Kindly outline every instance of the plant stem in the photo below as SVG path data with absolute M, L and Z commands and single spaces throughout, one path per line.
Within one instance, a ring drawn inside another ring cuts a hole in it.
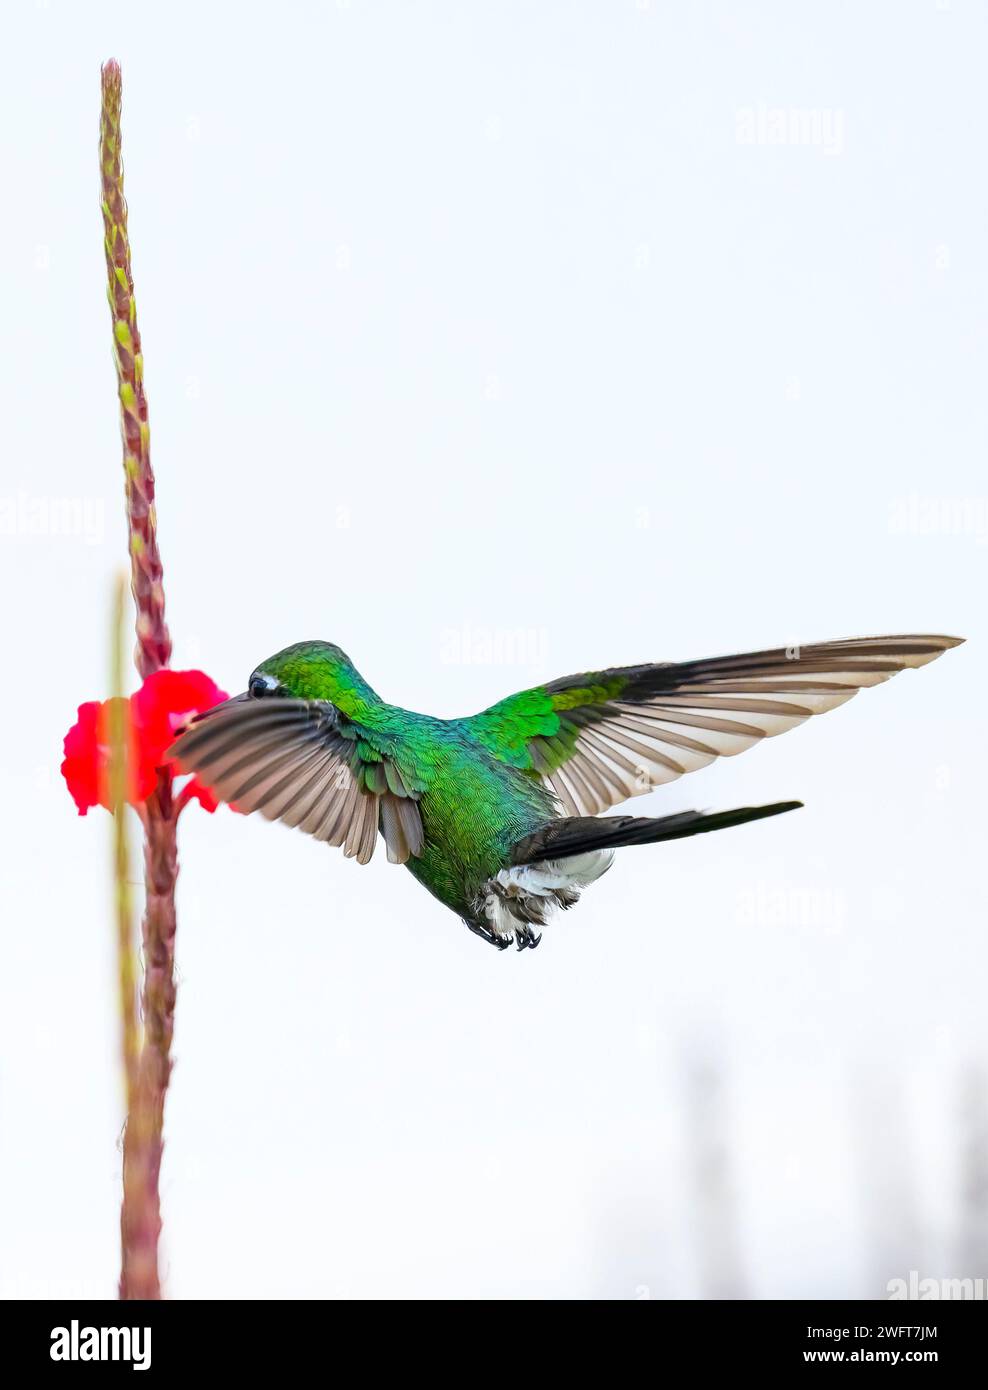
M 126 799 L 128 779 L 128 706 L 124 696 L 124 625 L 125 579 L 121 576 L 115 586 L 111 640 L 112 646 L 112 704 L 110 781 L 113 812 L 114 890 L 117 937 L 118 988 L 121 1025 L 121 1049 L 128 1114 L 133 1108 L 136 1090 L 139 1049 L 139 1034 L 136 1010 L 136 978 L 130 860 L 126 818 L 127 812 Z
M 163 1144 L 163 1114 L 171 1067 L 170 1053 L 173 1031 L 176 990 L 174 977 L 175 889 L 177 875 L 176 824 L 173 812 L 170 776 L 162 769 L 157 790 L 148 801 L 144 851 L 147 900 L 142 927 L 145 971 L 142 998 L 145 1040 L 139 1057 L 134 1105 L 129 1116 L 124 1139 L 124 1195 L 121 1224 L 123 1258 L 120 1285 L 121 1299 L 160 1299 L 157 1250 L 161 1227 L 159 1181 Z
M 160 768 L 157 788 L 146 804 L 144 848 L 146 903 L 142 927 L 145 971 L 141 998 L 144 1037 L 137 1063 L 124 1138 L 123 1175 L 121 1299 L 160 1299 L 158 1244 L 161 1227 L 159 1184 L 165 1099 L 170 1075 L 175 996 L 174 961 L 177 806 L 173 802 L 171 772 Z M 144 369 L 133 282 L 121 153 L 122 74 L 118 63 L 111 59 L 101 72 L 100 162 L 106 262 L 121 416 L 132 588 L 137 611 L 136 667 L 143 678 L 168 665 L 172 648 L 167 626 L 157 528 Z
M 143 381 L 144 364 L 136 313 L 121 151 L 122 74 L 118 63 L 111 59 L 102 69 L 100 161 L 109 303 L 113 320 L 114 348 L 119 387 L 131 560 L 131 581 L 137 609 L 137 667 L 142 678 L 168 664 L 171 656 L 171 639 L 165 622 L 161 559 L 158 549 L 154 474 L 151 466 L 148 410 Z

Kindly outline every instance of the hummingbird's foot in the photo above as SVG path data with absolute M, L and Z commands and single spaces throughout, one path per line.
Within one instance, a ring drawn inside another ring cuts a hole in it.
M 503 937 L 499 935 L 486 925 L 467 918 L 463 918 L 470 931 L 501 951 L 505 950 L 511 943 L 513 937 L 507 936 Z
M 475 900 L 471 916 L 463 918 L 472 932 L 500 950 L 514 944 L 518 951 L 537 948 L 541 940 L 541 934 L 532 928 L 545 926 L 547 904 L 538 897 L 525 897 L 519 894 L 499 894 L 495 892 Z

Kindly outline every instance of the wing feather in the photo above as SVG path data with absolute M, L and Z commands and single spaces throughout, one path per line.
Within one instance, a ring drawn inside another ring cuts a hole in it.
M 333 846 L 342 847 L 345 855 L 367 864 L 373 855 L 379 827 L 387 843 L 389 859 L 400 864 L 421 853 L 424 837 L 417 793 L 409 791 L 408 780 L 393 760 L 373 748 L 373 733 L 350 722 L 329 702 L 276 698 L 254 699 L 244 694 L 216 707 L 197 719 L 168 751 L 182 772 L 192 773 L 217 796 L 246 814 L 258 811 L 268 819 L 279 820 Z M 357 743 L 366 750 L 363 762 Z
M 848 701 L 861 689 L 882 683 L 901 670 L 923 666 L 964 639 L 943 636 L 911 635 L 847 640 L 682 663 L 651 664 L 572 676 L 514 696 L 468 721 L 474 735 L 494 754 L 541 777 L 550 785 L 567 815 L 589 816 L 709 764 L 718 757 L 733 756 Z

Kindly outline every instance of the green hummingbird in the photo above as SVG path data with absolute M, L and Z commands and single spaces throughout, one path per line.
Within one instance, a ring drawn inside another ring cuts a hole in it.
M 570 907 L 610 866 L 615 849 L 709 832 L 796 809 L 802 803 L 791 801 L 708 814 L 691 811 L 655 818 L 599 815 L 610 807 L 794 727 L 903 669 L 922 666 L 964 639 L 942 636 L 901 636 L 855 639 L 679 663 L 651 663 L 572 675 L 510 696 L 477 715 L 446 720 L 389 705 L 375 692 L 340 648 L 324 641 L 297 642 L 264 661 L 251 674 L 247 691 L 196 718 L 169 751 L 182 772 L 193 773 L 223 801 L 301 829 L 366 864 L 381 834 L 390 861 L 401 865 L 480 937 L 498 947 L 535 947 L 553 910 Z

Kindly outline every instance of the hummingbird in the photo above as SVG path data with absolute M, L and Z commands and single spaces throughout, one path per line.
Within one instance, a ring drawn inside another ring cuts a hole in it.
M 677 663 L 658 662 L 579 673 L 515 694 L 469 718 L 439 719 L 384 702 L 338 646 L 322 641 L 295 642 L 254 668 L 246 691 L 195 718 L 168 751 L 181 772 L 193 773 L 222 801 L 298 828 L 365 864 L 382 836 L 390 862 L 406 866 L 415 878 L 483 940 L 497 947 L 535 948 L 552 913 L 570 907 L 610 866 L 616 849 L 711 832 L 798 809 L 794 800 L 717 812 L 686 811 L 656 818 L 600 813 L 726 756 L 733 756 L 849 700 L 861 688 L 881 683 L 903 669 L 923 666 L 963 640 L 947 636 L 911 635 L 853 639 Z

